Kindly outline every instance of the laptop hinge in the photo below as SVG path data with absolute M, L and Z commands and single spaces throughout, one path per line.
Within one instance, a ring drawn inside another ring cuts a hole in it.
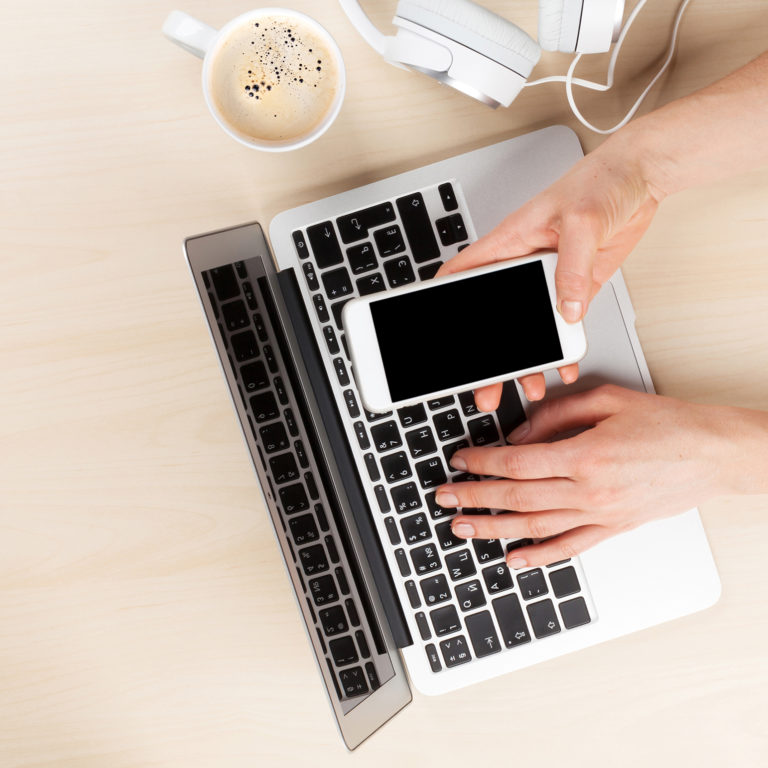
M 373 580 L 367 587 L 377 592 L 389 626 L 393 641 L 399 649 L 413 644 L 381 544 L 371 516 L 371 510 L 358 475 L 351 450 L 343 429 L 315 339 L 311 332 L 311 325 L 293 269 L 285 269 L 275 275 L 290 319 L 290 327 L 285 331 L 292 331 L 308 378 L 340 481 L 348 503 L 340 502 L 339 507 L 345 516 L 344 524 L 350 525 L 350 514 L 362 545 Z M 348 552 L 348 556 L 353 563 L 360 553 Z M 320 456 L 328 463 L 332 458 L 319 451 Z

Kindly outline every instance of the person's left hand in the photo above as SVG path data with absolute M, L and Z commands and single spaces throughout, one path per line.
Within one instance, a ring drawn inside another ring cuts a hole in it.
M 609 537 L 653 519 L 681 513 L 720 493 L 749 490 L 757 481 L 765 484 L 763 468 L 768 458 L 768 415 L 734 408 L 699 405 L 607 385 L 597 389 L 544 402 L 508 438 L 513 446 L 466 448 L 456 452 L 450 462 L 454 469 L 499 478 L 442 485 L 436 492 L 436 502 L 444 507 L 461 507 L 466 510 L 451 522 L 454 535 L 464 538 L 527 538 L 544 541 L 513 550 L 506 559 L 511 568 L 546 564 L 570 558 Z M 579 427 L 592 427 L 573 437 L 546 444 L 542 441 Z M 516 510 L 510 513 L 493 515 L 466 514 L 472 508 Z

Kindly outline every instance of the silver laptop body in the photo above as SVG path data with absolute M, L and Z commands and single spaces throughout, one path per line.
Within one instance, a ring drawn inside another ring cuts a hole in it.
M 526 402 L 514 383 L 505 385 L 501 406 L 494 416 L 476 412 L 470 392 L 386 415 L 366 413 L 356 392 L 340 319 L 342 303 L 355 296 L 430 277 L 440 264 L 559 177 L 583 155 L 576 135 L 557 125 L 283 212 L 270 222 L 270 247 L 256 222 L 187 239 L 185 250 L 221 364 L 339 729 L 350 750 L 411 700 L 406 671 L 415 687 L 427 695 L 446 692 L 702 609 L 717 601 L 721 586 L 696 509 L 620 535 L 567 562 L 510 573 L 503 556 L 518 543 L 509 540 L 463 542 L 449 535 L 451 512 L 435 507 L 433 489 L 444 479 L 465 480 L 447 464 L 450 453 L 465 444 L 495 444 L 525 417 Z M 590 349 L 569 392 L 611 382 L 642 391 L 654 391 L 634 326 L 634 314 L 623 278 L 618 272 L 594 299 L 585 322 Z M 556 374 L 548 376 L 548 397 L 564 390 Z M 446 308 L 446 333 L 462 308 Z

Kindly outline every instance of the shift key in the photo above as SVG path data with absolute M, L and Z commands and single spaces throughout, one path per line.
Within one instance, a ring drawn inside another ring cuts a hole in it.
M 416 193 L 397 199 L 396 203 L 414 259 L 418 264 L 437 258 L 441 253 L 437 242 L 432 223 L 430 219 L 421 193 Z

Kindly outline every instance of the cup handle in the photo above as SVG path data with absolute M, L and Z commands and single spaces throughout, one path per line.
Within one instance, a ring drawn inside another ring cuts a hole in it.
M 213 28 L 182 11 L 174 10 L 167 17 L 162 27 L 163 34 L 171 41 L 200 58 L 204 58 L 207 51 L 218 32 Z

